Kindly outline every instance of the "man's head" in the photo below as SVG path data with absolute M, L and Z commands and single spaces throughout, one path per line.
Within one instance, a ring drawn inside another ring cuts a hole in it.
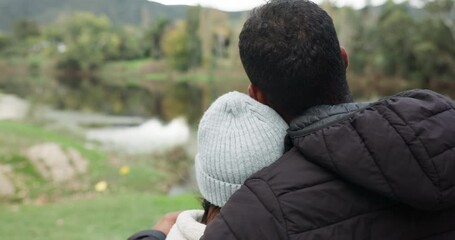
M 352 101 L 346 81 L 346 71 L 335 29 L 332 20 L 325 11 L 315 4 L 306 0 L 271 0 L 271 1 L 253 10 L 249 18 L 246 22 L 240 35 L 239 49 L 241 59 L 246 72 L 252 84 L 250 95 L 260 94 L 259 98 L 278 112 L 285 120 L 289 121 L 301 114 L 308 108 L 318 105 L 327 104 L 333 105 Z

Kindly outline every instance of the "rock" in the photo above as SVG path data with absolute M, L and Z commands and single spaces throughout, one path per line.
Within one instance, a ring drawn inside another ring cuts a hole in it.
M 6 95 L 0 94 L 0 120 L 11 120 L 22 119 L 27 115 L 29 108 L 29 104 L 24 100 L 15 96 L 16 95 Z
M 55 143 L 44 143 L 33 146 L 26 151 L 26 156 L 32 163 L 43 177 L 56 183 L 63 182 L 73 179 L 77 174 L 86 172 L 88 167 L 88 161 L 83 158 L 76 150 L 72 149 L 65 151 L 62 147 Z
M 67 152 L 73 166 L 77 173 L 86 173 L 88 169 L 88 161 L 83 158 L 79 152 L 71 148 L 67 150 Z
M 7 197 L 12 196 L 14 195 L 16 191 L 14 186 L 4 173 L 5 173 L 3 166 L 0 166 L 0 197 Z

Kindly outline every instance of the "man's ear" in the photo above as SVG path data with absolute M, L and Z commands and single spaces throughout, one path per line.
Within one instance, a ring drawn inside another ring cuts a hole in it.
M 251 84 L 250 84 L 248 88 L 248 92 L 250 97 L 251 97 L 257 101 L 263 104 L 267 105 L 267 101 L 264 93 L 258 88 L 255 85 Z
M 348 67 L 349 63 L 348 56 L 346 51 L 345 48 L 341 47 L 341 52 L 345 67 L 346 68 Z

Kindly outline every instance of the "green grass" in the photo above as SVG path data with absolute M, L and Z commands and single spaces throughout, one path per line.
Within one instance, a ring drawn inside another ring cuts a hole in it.
M 144 59 L 130 60 L 111 62 L 113 63 L 109 63 L 106 65 L 111 65 L 111 67 L 120 67 L 123 69 L 128 69 L 135 70 L 139 69 L 144 66 L 148 63 L 150 63 L 151 59 L 147 58 Z
M 190 82 L 207 82 L 210 80 L 210 76 L 208 74 L 204 73 L 185 73 L 187 74 L 182 74 L 177 77 L 177 81 Z
M 150 228 L 159 217 L 166 213 L 171 211 L 200 208 L 200 204 L 196 197 L 191 196 L 168 197 L 137 193 L 125 195 L 97 195 L 94 199 L 76 201 L 72 200 L 56 204 L 40 206 L 26 205 L 21 205 L 14 207 L 0 204 L 0 235 L 9 240 L 22 240 L 26 239 L 49 240 L 125 240 L 128 236 L 136 231 Z
M 22 122 L 0 121 L 0 164 L 11 166 L 15 176 L 13 180 L 14 184 L 17 188 L 17 195 L 9 200 L 20 202 L 45 196 L 57 200 L 69 195 L 75 195 L 82 193 L 93 192 L 95 184 L 100 181 L 107 181 L 109 192 L 119 194 L 152 193 L 157 194 L 165 192 L 175 180 L 173 171 L 177 171 L 177 166 L 170 170 L 166 168 L 169 156 L 164 156 L 164 159 L 149 155 L 139 156 L 116 155 L 112 153 L 108 155 L 96 149 L 87 149 L 84 145 L 86 139 L 61 131 L 50 130 L 35 124 Z M 56 143 L 65 148 L 73 148 L 80 152 L 89 162 L 89 172 L 78 177 L 76 181 L 82 183 L 75 189 L 65 184 L 55 185 L 44 179 L 30 162 L 23 154 L 30 146 L 45 142 L 51 142 Z M 118 172 L 122 166 L 128 166 L 130 170 L 128 174 L 122 175 Z M 179 156 L 179 161 L 183 161 L 183 156 Z
M 129 174 L 124 176 L 120 176 L 117 168 L 113 171 L 103 176 L 101 176 L 96 180 L 104 180 L 108 182 L 110 191 L 121 193 L 135 193 L 140 192 L 157 193 L 161 193 L 167 189 L 166 179 L 167 175 L 153 166 L 153 162 L 139 161 L 141 162 L 137 162 L 128 164 L 130 170 Z
M 105 165 L 106 154 L 97 150 L 87 149 L 84 145 L 84 139 L 61 131 L 51 131 L 37 125 L 23 122 L 0 121 L 0 162 L 2 162 L 1 157 L 8 157 L 23 152 L 23 150 L 35 144 L 46 142 L 51 142 L 56 143 L 63 147 L 76 149 L 85 158 L 90 161 L 90 168 L 92 171 L 92 176 L 97 177 L 105 174 L 110 171 L 109 167 Z
M 196 197 L 190 195 L 186 196 L 170 197 L 151 194 L 162 192 L 167 186 L 165 182 L 167 175 L 155 167 L 152 161 L 145 156 L 124 158 L 123 163 L 130 167 L 130 173 L 121 177 L 119 173 L 119 166 L 109 163 L 108 156 L 102 152 L 84 147 L 84 139 L 61 131 L 49 130 L 39 125 L 22 122 L 0 121 L 0 163 L 12 166 L 16 175 L 27 188 L 27 197 L 0 202 L 0 239 L 19 240 L 32 238 L 39 240 L 104 240 L 124 240 L 131 234 L 137 231 L 151 227 L 157 219 L 167 212 L 179 210 L 200 208 L 200 204 Z M 20 154 L 25 149 L 34 144 L 43 142 L 55 142 L 64 147 L 70 147 L 79 151 L 89 162 L 89 173 L 85 176 L 89 181 L 88 189 L 75 192 L 49 183 L 41 177 L 27 159 Z M 94 192 L 93 186 L 96 182 L 102 180 L 108 183 L 108 191 L 101 193 Z M 44 205 L 26 204 L 37 202 L 35 198 L 44 195 L 50 198 Z
M 22 192 L 22 196 L 17 195 L 9 199 L 11 201 L 19 201 L 19 202 L 25 198 L 30 198 L 35 197 L 40 195 L 44 192 L 48 194 L 54 192 L 52 186 L 48 184 L 44 178 L 42 177 L 31 163 L 31 162 L 26 159 L 22 156 L 18 155 L 12 155 L 10 156 L 0 156 L 0 163 L 2 164 L 11 166 L 14 170 L 15 178 L 12 184 L 16 185 L 16 191 Z
M 164 81 L 168 78 L 168 74 L 164 72 L 162 73 L 150 73 L 145 75 L 145 79 L 151 81 Z
M 34 167 L 24 156 L 25 150 L 35 144 L 50 142 L 56 143 L 65 148 L 72 148 L 78 151 L 83 157 L 89 161 L 89 173 L 85 175 L 80 180 L 89 184 L 82 188 L 89 189 L 97 181 L 106 179 L 110 176 L 118 177 L 115 180 L 119 179 L 117 169 L 112 166 L 106 161 L 107 157 L 104 153 L 96 150 L 88 149 L 84 146 L 84 139 L 70 134 L 63 131 L 52 131 L 38 125 L 24 122 L 0 121 L 0 164 L 8 165 L 12 167 L 16 177 L 14 181 L 16 186 L 19 187 L 18 192 L 27 192 L 18 198 L 12 198 L 15 200 L 34 198 L 44 195 L 53 196 L 57 196 L 72 193 L 65 187 L 54 185 L 43 179 L 38 173 Z

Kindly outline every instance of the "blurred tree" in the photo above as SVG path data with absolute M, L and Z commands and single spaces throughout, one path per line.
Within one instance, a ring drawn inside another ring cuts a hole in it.
M 409 77 L 411 73 L 415 70 L 415 59 L 412 52 L 413 48 L 415 34 L 417 30 L 414 20 L 407 9 L 408 3 L 395 4 L 392 0 L 388 0 L 384 6 L 378 21 L 378 30 L 381 35 L 376 36 L 378 45 L 377 52 L 378 56 L 375 60 L 376 68 L 383 72 L 389 76 L 393 75 L 397 76 Z
M 189 63 L 189 52 L 187 43 L 188 39 L 186 22 L 182 21 L 179 21 L 171 28 L 165 33 L 162 40 L 163 50 L 166 57 L 171 67 L 175 69 L 180 71 L 184 71 L 188 70 L 190 66 Z
M 143 39 L 142 32 L 136 28 L 130 27 L 126 27 L 119 30 L 117 34 L 119 38 L 118 51 L 117 50 L 118 55 L 117 57 L 109 60 L 115 60 L 119 59 L 128 60 L 134 59 L 143 58 L 147 56 L 145 53 L 146 45 L 142 40 Z
M 377 32 L 377 20 L 372 13 L 372 6 L 368 4 L 362 9 L 358 11 L 351 8 L 345 8 L 346 24 L 349 26 L 341 28 L 342 35 L 345 35 L 345 40 L 340 39 L 342 46 L 346 48 L 350 57 L 350 67 L 356 74 L 365 74 L 366 72 L 370 72 L 373 61 L 374 62 L 377 39 L 376 40 Z M 347 37 L 344 33 L 346 28 L 351 28 L 351 33 Z
M 79 12 L 72 15 L 63 17 L 59 19 L 57 26 L 52 26 L 56 29 L 52 33 L 50 38 L 56 40 L 57 49 L 60 54 L 57 67 L 61 69 L 66 69 L 81 70 L 79 69 L 92 70 L 98 68 L 106 59 L 118 57 L 118 51 L 120 43 L 120 39 L 112 30 L 110 20 L 105 16 L 97 16 L 93 14 L 84 12 Z
M 12 31 L 8 37 L 11 41 L 9 47 L 3 51 L 3 55 L 14 56 L 27 56 L 31 53 L 35 53 L 41 50 L 40 42 L 42 42 L 41 35 L 41 30 L 39 26 L 35 21 L 24 19 L 17 21 L 13 23 L 12 27 Z
M 166 29 L 170 24 L 170 21 L 166 18 L 160 18 L 156 20 L 155 20 L 149 29 L 146 30 L 144 35 L 145 39 L 145 41 L 147 44 L 146 48 L 146 52 L 145 54 L 150 56 L 153 58 L 157 59 L 161 58 L 163 54 L 162 49 L 162 39 Z
M 241 64 L 240 54 L 238 46 L 239 42 L 239 35 L 242 29 L 244 23 L 248 17 L 247 13 L 245 11 L 238 20 L 233 22 L 232 33 L 230 39 L 229 54 L 230 62 L 233 68 L 236 69 L 243 69 L 242 62 Z
M 186 30 L 187 34 L 187 40 L 189 59 L 189 68 L 196 67 L 200 66 L 202 62 L 202 51 L 201 40 L 199 34 L 199 22 L 201 10 L 200 5 L 195 7 L 189 7 L 187 13 L 187 26 Z
M 441 16 L 441 11 L 445 12 L 447 10 L 443 7 L 450 7 L 449 1 L 442 0 L 427 3 L 424 8 L 426 12 L 425 18 L 419 23 L 419 30 L 414 34 L 417 38 L 415 46 L 413 50 L 416 57 L 419 71 L 416 72 L 416 78 L 421 81 L 421 86 L 425 88 L 430 88 L 432 80 L 453 80 L 455 77 L 455 38 L 452 38 L 452 33 L 449 26 Z
M 32 37 L 36 37 L 40 35 L 40 31 L 39 26 L 35 21 L 27 20 L 28 19 L 23 19 L 15 22 L 12 27 L 15 38 L 21 41 L 24 41 Z
M 188 69 L 200 66 L 202 62 L 202 52 L 201 41 L 199 35 L 199 21 L 200 7 L 189 7 L 187 14 L 187 20 L 178 22 L 164 34 L 162 41 L 163 49 L 165 56 L 167 57 L 168 61 L 173 68 L 180 71 L 187 71 Z
M 427 0 L 423 1 L 426 2 L 425 8 L 433 17 L 434 18 L 440 19 L 442 22 L 451 32 L 453 40 L 455 41 L 455 1 L 451 0 L 440 0 L 434 1 Z
M 227 13 L 218 10 L 212 9 L 201 9 L 199 20 L 199 34 L 201 41 L 201 47 L 202 61 L 204 66 L 210 69 L 216 67 L 216 58 L 222 58 L 226 57 L 230 54 L 229 50 L 229 46 L 231 41 L 232 29 L 231 29 L 235 23 L 229 21 L 229 17 Z M 239 54 L 232 54 L 231 50 L 231 57 L 235 57 Z M 235 45 L 236 51 L 238 51 L 238 47 Z M 242 26 L 246 18 L 242 21 Z
M 12 38 L 8 35 L 0 32 L 0 54 L 2 54 L 4 50 L 5 50 L 11 46 L 13 42 Z

